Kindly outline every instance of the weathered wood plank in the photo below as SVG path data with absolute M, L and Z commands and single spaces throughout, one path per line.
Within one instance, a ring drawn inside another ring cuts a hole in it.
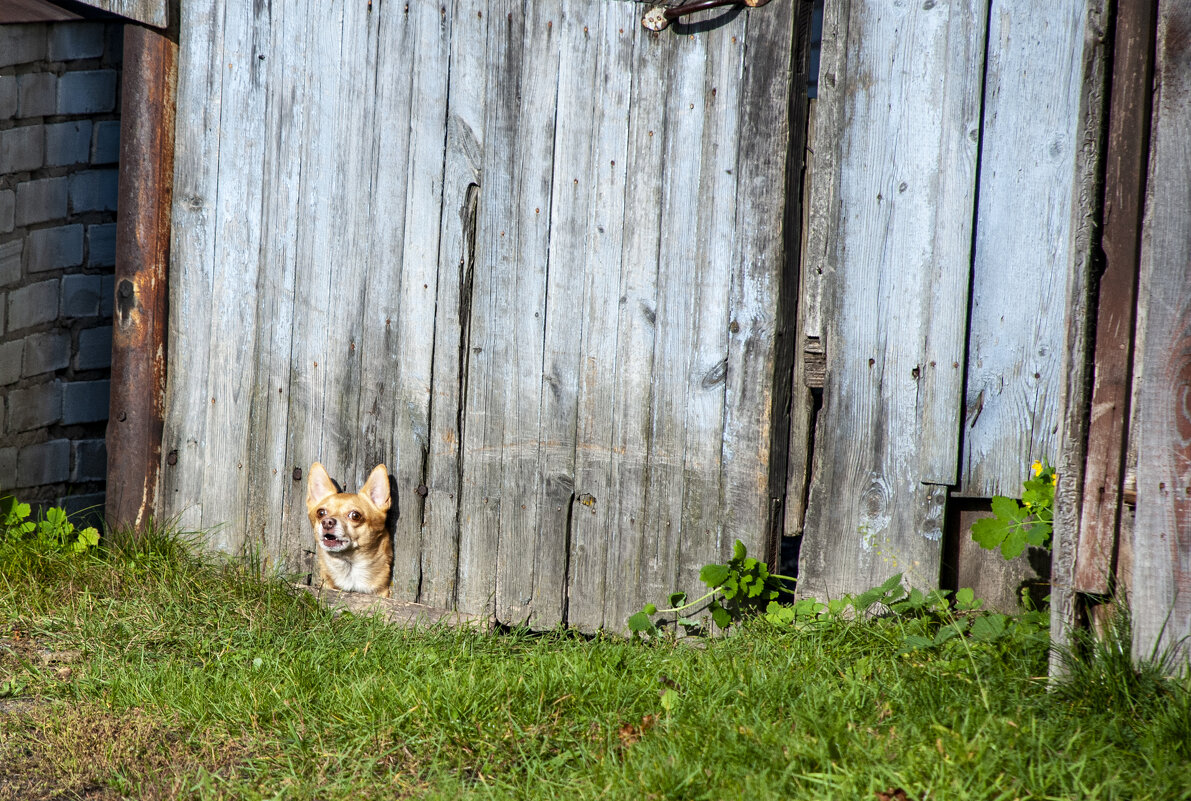
M 1074 586 L 1079 592 L 1107 594 L 1113 574 L 1121 513 L 1120 495 L 1123 481 L 1128 424 L 1137 279 L 1150 119 L 1150 93 L 1153 65 L 1154 4 L 1145 0 L 1128 0 L 1117 7 L 1108 136 L 1105 159 L 1106 168 L 1102 244 L 1106 262 L 1099 283 L 1091 413 Z
M 1054 459 L 1059 450 L 1060 396 L 1065 377 L 1060 368 L 1063 358 L 1073 193 L 1072 171 L 1079 140 L 1080 78 L 1087 3 L 1041 4 L 1011 0 L 995 0 L 991 7 L 979 192 L 973 266 L 964 446 L 960 493 L 973 496 L 1018 495 L 1030 462 L 1038 458 Z M 1063 76 L 1060 80 L 1038 80 L 1039 75 Z
M 289 396 L 294 326 L 284 323 L 294 318 L 296 247 L 301 180 L 301 161 L 291 155 L 300 151 L 305 132 L 308 112 L 303 91 L 309 70 L 307 56 L 312 18 L 306 4 L 280 5 L 272 10 L 269 42 L 265 51 L 269 91 L 265 111 L 265 146 L 262 200 L 260 271 L 255 319 L 272 321 L 257 339 L 253 361 L 257 371 L 249 415 L 248 492 L 246 534 L 253 542 L 264 542 L 263 556 L 278 568 L 292 573 L 310 569 L 303 554 L 312 548 L 308 527 L 291 528 L 277 525 L 290 494 L 304 495 L 304 484 L 294 481 L 293 466 L 285 462 L 290 410 Z
M 583 278 L 582 337 L 578 384 L 574 501 L 571 514 L 571 544 L 568 568 L 568 624 L 591 633 L 606 625 L 619 627 L 623 621 L 605 621 L 606 576 L 609 541 L 616 502 L 612 482 L 614 389 L 618 375 L 616 318 L 618 314 L 626 197 L 629 97 L 632 79 L 633 40 L 637 30 L 637 8 L 625 3 L 602 3 L 595 34 L 598 38 L 595 73 L 597 79 L 592 127 L 592 156 L 585 191 L 589 193 L 586 229 L 587 259 Z
M 605 569 L 607 573 L 604 612 L 605 626 L 618 628 L 648 600 L 657 601 L 658 595 L 648 596 L 645 586 L 647 538 L 654 534 L 646 528 L 647 446 L 650 436 L 650 407 L 658 297 L 658 252 L 661 245 L 660 226 L 664 137 L 666 81 L 673 51 L 658 44 L 662 35 L 634 32 L 629 122 L 623 247 L 620 259 L 620 287 L 616 350 L 617 371 L 613 392 L 612 504 Z
M 212 311 L 208 297 L 217 267 L 214 261 L 214 212 L 218 200 L 215 177 L 219 148 L 217 133 L 221 107 L 223 15 L 222 0 L 188 3 L 182 16 L 178 62 L 174 190 L 171 214 L 171 236 L 169 288 L 169 325 L 167 339 L 166 417 L 162 448 L 164 463 L 161 470 L 160 512 L 175 520 L 180 529 L 194 531 L 201 529 L 206 427 L 208 336 Z
M 1185 179 L 1191 169 L 1191 60 L 1191 9 L 1175 3 L 1159 6 L 1156 51 L 1156 94 L 1142 254 L 1143 269 L 1150 275 L 1145 298 L 1147 328 L 1140 382 L 1138 494 L 1133 546 L 1132 609 L 1134 617 L 1134 652 L 1143 658 L 1173 648 L 1181 661 L 1191 657 L 1191 501 L 1191 333 L 1191 236 L 1187 235 L 1191 212 L 1191 194 Z
M 502 325 L 520 312 L 501 282 L 521 270 L 516 256 L 515 227 L 508 226 L 505 213 L 516 206 L 515 170 L 509 147 L 517 138 L 523 35 L 520 5 L 512 0 L 493 0 L 483 12 L 488 24 L 485 71 L 490 77 L 486 85 L 482 170 L 467 346 L 466 389 L 463 429 L 463 475 L 460 499 L 460 525 L 457 609 L 474 615 L 495 607 L 496 577 L 493 565 L 500 537 L 502 460 L 505 437 L 504 409 L 509 395 L 507 370 L 512 361 L 511 341 L 502 334 Z
M 205 455 L 202 492 L 212 498 L 247 498 L 249 469 L 248 437 L 245 428 L 251 406 L 255 373 L 254 355 L 257 337 L 264 334 L 255 316 L 261 235 L 259 212 L 262 198 L 265 128 L 260 109 L 266 105 L 266 63 L 256 58 L 268 40 L 269 11 L 239 3 L 228 3 L 223 20 L 221 113 L 218 132 L 220 153 L 215 181 L 218 204 L 214 211 L 214 263 L 226 267 L 215 272 L 211 290 L 210 351 L 208 355 Z M 230 506 L 216 502 L 204 505 L 200 524 L 221 551 L 238 554 L 245 546 L 246 505 Z
M 601 6 L 565 4 L 552 19 L 559 56 L 551 185 L 548 254 L 545 278 L 544 338 L 542 351 L 540 409 L 537 438 L 539 445 L 536 486 L 539 513 L 533 555 L 530 622 L 534 627 L 552 627 L 563 621 L 567 612 L 569 533 L 573 514 L 582 512 L 575 504 L 578 412 L 582 338 L 589 321 L 577 315 L 585 306 L 585 277 L 589 269 L 608 269 L 591 261 L 586 250 L 594 170 L 596 112 L 591 99 L 599 94 L 597 58 L 602 11 Z
M 963 94 L 979 84 L 970 77 L 981 68 L 977 28 L 984 18 L 972 4 L 889 7 L 853 3 L 829 10 L 825 30 L 836 29 L 833 10 L 847 17 L 847 54 L 819 103 L 826 126 L 841 118 L 847 121 L 833 177 L 838 182 L 837 233 L 824 275 L 830 287 L 826 318 L 827 375 L 823 413 L 824 436 L 816 441 L 816 467 L 802 549 L 800 593 L 832 597 L 871 586 L 900 571 L 913 583 L 928 586 L 938 582 L 945 489 L 923 483 L 921 467 L 930 442 L 943 439 L 920 429 L 937 416 L 919 409 L 920 373 L 928 361 L 923 337 L 942 321 L 929 319 L 929 301 L 922 296 L 939 258 L 953 260 L 960 249 L 939 235 L 936 228 L 956 224 L 939 216 L 938 187 L 954 181 L 953 199 L 961 199 L 974 164 L 950 150 L 969 147 L 970 103 Z M 968 63 L 957 63 L 956 51 L 969 53 Z M 843 110 L 822 107 L 830 102 L 845 104 Z
M 165 28 L 169 23 L 169 0 L 77 0 L 80 4 L 92 7 L 158 28 Z M 183 13 L 188 14 L 190 9 L 186 9 Z
M 789 91 L 804 93 L 806 21 L 811 6 L 790 4 L 767 8 L 765 14 L 749 14 L 737 39 L 744 45 L 726 64 L 741 71 L 739 83 L 729 81 L 725 90 L 735 95 L 734 111 L 739 115 L 735 145 L 735 235 L 729 260 L 729 306 L 726 322 L 724 419 L 719 513 L 723 522 L 717 557 L 729 557 L 735 540 L 740 539 L 752 556 L 768 561 L 776 570 L 781 504 L 785 489 L 789 432 L 789 407 L 793 364 L 796 299 L 792 296 L 798 281 L 799 204 L 797 195 L 805 118 L 800 115 L 806 99 L 791 102 Z M 791 65 L 798 51 L 802 65 Z
M 1092 347 L 1090 310 L 1099 234 L 1104 118 L 1108 103 L 1109 44 L 1106 37 L 1108 4 L 1102 0 L 1087 0 L 1073 80 L 1078 86 L 1078 104 L 1075 110 L 1074 168 L 1071 179 L 1070 238 L 1068 246 L 1066 309 L 1061 370 L 1059 452 L 1057 464 L 1058 478 L 1055 494 L 1050 606 L 1052 642 L 1068 644 L 1071 627 L 1075 622 L 1074 563 L 1083 487 Z M 1052 676 L 1063 668 L 1058 649 L 1052 649 L 1050 668 Z
M 451 21 L 450 83 L 447 104 L 443 198 L 441 214 L 430 419 L 430 443 L 426 474 L 425 533 L 422 539 L 422 580 L 420 601 L 444 608 L 455 608 L 460 540 L 459 504 L 462 476 L 462 407 L 467 394 L 465 384 L 477 217 L 483 147 L 486 86 L 485 53 L 487 0 L 458 0 L 449 10 Z

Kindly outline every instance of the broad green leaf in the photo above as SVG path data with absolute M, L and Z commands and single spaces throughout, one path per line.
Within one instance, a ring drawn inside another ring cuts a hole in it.
M 1012 526 L 1008 532 L 1000 547 L 1003 557 L 1008 560 L 1013 559 L 1020 555 L 1025 549 L 1027 542 L 1027 532 L 1025 528 L 1021 526 Z
M 962 588 L 956 591 L 955 598 L 957 607 L 962 610 L 967 610 L 976 608 L 975 595 L 973 588 Z
M 732 616 L 727 610 L 718 604 L 714 604 L 711 610 L 714 622 L 722 629 L 728 628 L 732 622 Z
M 651 603 L 647 603 L 643 608 L 643 612 L 647 615 L 651 615 L 656 614 L 657 610 L 657 606 Z
M 949 640 L 957 636 L 959 633 L 955 627 L 949 626 L 944 626 L 937 632 L 933 640 L 932 644 L 936 645 L 940 645 Z
M 653 623 L 645 612 L 641 611 L 634 614 L 628 619 L 627 624 L 630 631 L 634 633 L 648 633 L 652 634 L 656 632 L 656 628 Z
M 667 688 L 661 693 L 660 697 L 661 705 L 667 712 L 671 711 L 678 698 L 678 694 L 673 688 Z
M 685 603 L 687 597 L 685 592 L 673 592 L 669 597 L 669 602 L 670 606 L 675 608 L 679 607 Z
M 716 564 L 708 564 L 701 569 L 699 577 L 702 582 L 710 589 L 714 589 L 722 585 L 729 578 L 730 572 L 728 565 Z
M 971 633 L 973 639 L 981 641 L 989 641 L 997 639 L 1006 631 L 1007 616 L 999 614 L 991 614 L 977 618 L 972 622 Z
M 1008 526 L 1002 519 L 994 518 L 983 518 L 974 522 L 971 527 L 971 535 L 973 540 L 983 548 L 991 550 L 997 548 L 1005 538 L 1008 532 Z
M 909 635 L 904 638 L 903 643 L 903 651 L 907 651 L 918 650 L 928 648 L 934 645 L 934 639 L 916 635 Z
M 739 539 L 735 540 L 733 559 L 744 559 L 747 553 L 746 548 L 742 542 Z

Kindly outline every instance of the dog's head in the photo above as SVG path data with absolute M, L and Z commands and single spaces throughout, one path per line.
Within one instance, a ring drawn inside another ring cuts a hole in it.
M 320 546 L 329 553 L 337 553 L 373 545 L 378 539 L 387 536 L 386 516 L 391 504 L 388 472 L 384 464 L 375 467 L 358 493 L 339 492 L 324 467 L 317 462 L 311 466 L 306 502 L 309 518 Z

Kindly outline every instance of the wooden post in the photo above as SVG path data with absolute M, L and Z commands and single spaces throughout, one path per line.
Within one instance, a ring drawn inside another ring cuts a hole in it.
M 118 203 L 110 420 L 107 431 L 108 468 L 106 513 L 109 526 L 140 528 L 154 512 L 164 411 L 166 296 L 172 190 L 177 43 L 166 33 L 131 23 L 125 27 L 120 167 Z
M 1083 497 L 1083 505 L 1075 567 L 1075 590 L 1104 596 L 1111 591 L 1109 577 L 1113 574 L 1120 514 L 1130 396 L 1138 269 L 1149 138 L 1155 5 L 1149 0 L 1123 0 L 1118 6 L 1115 37 L 1106 162 L 1102 244 L 1106 268 L 1100 280 L 1095 341 L 1094 374 Z
M 1191 154 L 1186 145 L 1191 134 L 1191 62 L 1187 32 L 1191 29 L 1191 8 L 1179 3 L 1162 3 L 1159 9 L 1155 65 L 1157 93 L 1154 102 L 1146 214 L 1141 263 L 1145 286 L 1140 311 L 1146 321 L 1139 382 L 1137 505 L 1134 531 L 1131 609 L 1134 619 L 1134 652 L 1145 658 L 1177 646 L 1183 660 L 1191 656 L 1191 440 L 1191 268 L 1191 199 L 1185 178 L 1191 169 Z

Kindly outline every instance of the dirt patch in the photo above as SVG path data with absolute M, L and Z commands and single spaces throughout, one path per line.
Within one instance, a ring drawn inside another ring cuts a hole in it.
M 0 801 L 57 801 L 61 799 L 86 799 L 94 801 L 132 797 L 152 801 L 178 798 L 186 785 L 185 779 L 202 767 L 214 774 L 231 768 L 243 752 L 239 745 L 229 740 L 218 742 L 194 736 L 137 708 L 117 713 L 96 705 L 81 707 L 58 702 L 11 699 L 0 710 Z

